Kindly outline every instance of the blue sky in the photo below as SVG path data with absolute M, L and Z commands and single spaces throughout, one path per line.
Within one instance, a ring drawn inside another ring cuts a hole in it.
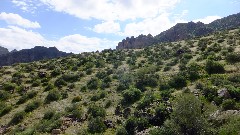
M 54 46 L 62 51 L 78 53 L 88 51 L 86 52 L 112 48 L 114 49 L 120 41 L 128 36 L 137 36 L 141 34 L 146 34 L 150 33 L 154 36 L 170 28 L 178 23 L 193 21 L 195 22 L 200 21 L 204 23 L 209 23 L 217 19 L 240 12 L 240 0 L 172 0 L 89 0 L 0 0 L 0 46 L 6 47 L 10 50 L 16 49 L 19 50 L 29 48 L 36 46 L 45 46 L 47 47 Z

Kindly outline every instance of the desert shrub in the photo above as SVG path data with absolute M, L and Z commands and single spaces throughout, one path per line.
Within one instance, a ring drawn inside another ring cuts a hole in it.
M 93 117 L 95 118 L 98 117 L 105 117 L 106 115 L 106 110 L 102 107 L 94 105 L 90 105 L 88 109 L 88 113 Z
M 30 91 L 32 92 L 28 92 L 27 94 L 21 96 L 17 103 L 16 102 L 17 105 L 22 104 L 29 100 L 30 99 L 34 98 L 37 94 L 37 91 Z
M 107 128 L 103 121 L 103 118 L 99 117 L 95 117 L 97 118 L 93 118 L 89 120 L 88 125 L 88 131 L 93 134 L 98 133 L 103 133 Z
M 10 106 L 0 102 L 0 117 L 1 117 L 8 113 L 12 110 L 12 106 Z
M 234 110 L 236 107 L 235 108 L 236 104 L 235 100 L 231 99 L 227 99 L 223 101 L 221 105 L 223 110 Z
M 54 85 L 51 83 L 50 83 L 45 87 L 44 91 L 49 91 L 53 89 L 54 89 Z
M 217 89 L 213 87 L 208 86 L 204 86 L 202 90 L 202 92 L 204 96 L 207 100 L 211 102 L 211 100 L 212 102 L 214 98 L 217 97 Z
M 151 104 L 154 100 L 154 98 L 153 93 L 147 93 L 144 97 L 139 103 L 137 107 L 139 109 L 144 109 Z
M 155 109 L 155 112 L 154 119 L 150 120 L 150 123 L 155 126 L 162 126 L 162 125 L 166 119 L 168 119 L 170 116 L 170 112 L 168 112 L 167 107 L 165 105 L 161 104 Z
M 59 100 L 61 97 L 61 93 L 60 95 L 59 91 L 55 90 L 51 90 L 50 92 L 49 90 L 49 93 L 45 99 L 45 103 L 50 103 L 50 102 Z
M 54 83 L 55 86 L 60 88 L 67 85 L 67 84 L 61 77 L 57 79 Z
M 10 98 L 11 96 L 11 94 L 9 92 L 0 90 L 0 101 L 4 101 Z
M 141 117 L 137 119 L 137 121 L 136 126 L 138 131 L 140 131 L 144 130 L 149 127 L 150 124 L 149 123 L 148 119 L 144 117 Z
M 94 89 L 98 89 L 99 85 L 99 80 L 97 78 L 93 78 L 87 82 L 87 85 L 88 89 L 92 89 L 90 90 Z
M 26 115 L 24 111 L 21 112 L 19 112 L 15 113 L 13 117 L 9 123 L 11 125 L 15 125 L 21 122 L 21 120 L 22 122 L 25 117 L 25 115 Z
M 224 66 L 221 64 L 217 62 L 210 60 L 209 59 L 206 63 L 205 69 L 208 74 L 220 74 L 225 72 Z
M 135 129 L 137 126 L 137 119 L 135 117 L 131 117 L 128 119 L 127 120 L 125 124 L 125 128 L 128 134 L 129 135 L 134 135 Z
M 101 71 L 97 73 L 96 76 L 97 78 L 102 79 L 108 76 L 107 72 L 103 71 Z
M 178 75 L 174 75 L 169 82 L 169 86 L 171 86 L 173 88 L 179 89 L 187 86 L 187 82 L 185 77 L 179 74 Z
M 27 105 L 24 111 L 27 112 L 25 113 L 31 112 L 36 109 L 41 105 L 41 102 L 37 100 L 34 101 L 28 104 Z
M 128 134 L 125 128 L 123 127 L 119 127 L 116 131 L 116 135 L 128 135 Z
M 91 69 L 86 69 L 86 73 L 87 75 L 91 75 L 93 73 L 93 69 L 89 68 Z
M 48 110 L 50 111 L 46 111 L 44 114 L 43 120 L 44 119 L 50 120 L 53 116 L 54 116 L 56 112 L 53 110 Z
M 235 63 L 240 62 L 240 53 L 233 53 L 235 52 L 227 54 L 226 59 L 227 62 L 230 63 Z
M 220 128 L 218 134 L 221 135 L 238 135 L 240 132 L 240 127 L 239 129 L 240 125 L 240 117 L 238 116 L 231 118 L 231 120 L 222 126 Z
M 105 106 L 105 108 L 109 108 L 112 104 L 112 101 L 111 100 L 107 100 Z
M 80 104 L 75 103 L 73 104 L 69 107 L 66 108 L 66 111 L 70 114 L 74 116 L 75 118 L 80 119 L 82 118 L 84 113 L 83 110 L 83 109 Z
M 139 89 L 131 87 L 130 89 L 124 90 L 122 94 L 123 96 L 123 103 L 126 104 L 126 103 L 129 104 L 133 103 L 137 101 L 141 98 L 142 93 Z
M 54 77 L 55 77 L 61 74 L 61 69 L 59 68 L 54 69 L 51 73 L 51 76 Z
M 188 78 L 192 81 L 196 80 L 200 78 L 200 73 L 199 73 L 201 69 L 201 67 L 196 63 L 192 63 L 188 65 L 190 66 L 187 67 L 187 70 Z
M 72 103 L 80 102 L 82 99 L 82 97 L 81 96 L 77 96 L 72 99 Z
M 80 77 L 78 74 L 73 74 L 69 73 L 71 74 L 65 74 L 61 76 L 63 77 L 61 77 L 64 81 L 73 83 L 74 82 L 78 81 Z
M 7 83 L 3 84 L 3 90 L 7 91 L 14 90 L 16 87 L 16 85 L 12 83 Z
M 51 118 L 47 119 L 42 119 L 36 126 L 36 131 L 40 132 L 41 133 L 47 133 L 45 132 L 49 133 L 54 129 L 60 128 L 62 121 L 60 120 L 61 114 L 59 113 L 54 113 L 53 117 L 52 115 Z
M 36 87 L 40 86 L 41 82 L 38 80 L 33 80 L 32 85 L 32 87 Z

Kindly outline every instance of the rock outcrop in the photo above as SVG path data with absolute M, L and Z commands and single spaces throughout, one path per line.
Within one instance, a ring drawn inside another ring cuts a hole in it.
M 3 55 L 0 55 L 0 66 L 6 66 L 11 65 L 17 63 L 24 63 L 36 61 L 45 59 L 49 59 L 66 56 L 70 55 L 72 53 L 67 53 L 59 51 L 56 47 L 50 47 L 48 48 L 40 46 L 37 46 L 31 49 L 25 49 L 15 52 L 8 53 Z
M 127 38 L 122 40 L 122 42 L 119 42 L 117 48 L 118 49 L 129 49 L 140 48 L 151 45 L 155 43 L 156 43 L 156 41 L 152 35 L 150 34 L 146 35 L 148 36 L 144 35 L 139 35 L 139 36 L 135 38 L 132 36 L 131 38 L 127 37 Z
M 9 53 L 8 49 L 0 46 L 0 55 L 6 54 Z

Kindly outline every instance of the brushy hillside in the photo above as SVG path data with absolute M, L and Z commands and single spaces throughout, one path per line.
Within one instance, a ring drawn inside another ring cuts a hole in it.
M 188 135 L 199 134 L 205 134 L 236 135 L 240 134 L 240 50 L 240 28 L 235 30 L 219 32 L 209 36 L 190 40 L 168 43 L 158 44 L 143 49 L 127 50 L 105 50 L 101 52 L 84 53 L 77 55 L 72 55 L 68 57 L 23 64 L 16 64 L 12 66 L 1 67 L 0 72 L 0 134 L 17 134 L 21 135 L 40 134 L 76 134 L 83 135 L 87 134 L 122 135 L 131 135 L 135 134 L 142 135 L 146 134 L 155 135 L 165 135 L 184 134 Z

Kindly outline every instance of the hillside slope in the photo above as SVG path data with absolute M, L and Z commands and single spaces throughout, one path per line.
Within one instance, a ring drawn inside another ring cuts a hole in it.
M 101 133 L 106 135 L 113 134 L 121 135 L 128 134 L 149 134 L 153 135 L 160 134 L 231 134 L 236 135 L 240 133 L 240 69 L 240 28 L 235 30 L 220 32 L 205 37 L 182 41 L 169 43 L 162 43 L 142 49 L 128 50 L 105 50 L 101 52 L 89 53 L 85 53 L 49 60 L 45 60 L 29 63 L 1 67 L 0 72 L 0 134 L 84 134 L 90 134 Z

